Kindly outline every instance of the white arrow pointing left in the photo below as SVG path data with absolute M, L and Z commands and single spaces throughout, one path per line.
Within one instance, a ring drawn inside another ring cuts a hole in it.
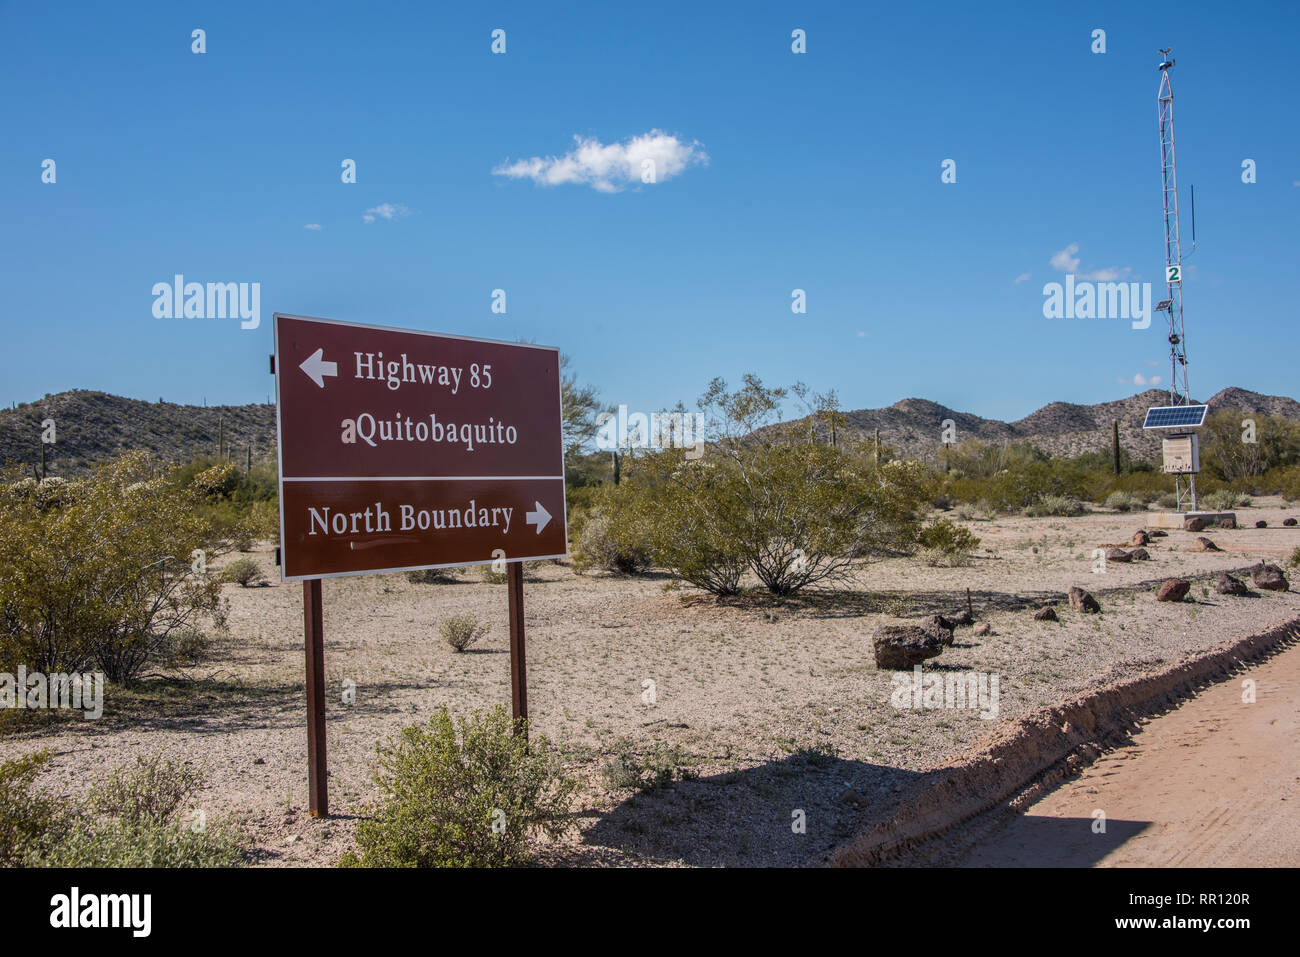
M 324 361 L 323 356 L 323 348 L 319 348 L 299 366 L 319 388 L 324 388 L 323 376 L 337 376 L 337 363 L 332 361 Z
M 530 511 L 526 513 L 526 523 L 530 525 L 536 525 L 536 532 L 539 534 L 549 522 L 552 516 L 539 502 L 535 501 L 537 511 Z

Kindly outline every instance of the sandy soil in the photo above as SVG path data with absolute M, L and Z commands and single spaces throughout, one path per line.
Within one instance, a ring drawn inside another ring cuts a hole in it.
M 1300 529 L 1280 525 L 1299 509 L 1268 501 L 1238 513 L 1243 525 L 1266 518 L 1270 528 L 1204 531 L 1224 552 L 1193 551 L 1196 535 L 1176 530 L 1148 546 L 1154 561 L 1093 571 L 1092 549 L 1126 542 L 1146 521 L 1142 513 L 966 523 L 984 540 L 971 567 L 931 568 L 909 558 L 866 565 L 841 591 L 782 602 L 764 598 L 722 603 L 658 574 L 632 579 L 575 575 L 565 566 L 544 564 L 526 586 L 530 709 L 536 730 L 559 742 L 584 785 L 578 826 L 563 840 L 536 848 L 541 864 L 786 865 L 816 862 L 872 818 L 889 813 L 920 786 L 921 775 L 983 741 L 1007 720 L 1075 693 L 1159 668 L 1171 659 L 1300 615 L 1300 592 L 1219 597 L 1199 578 L 1187 604 L 1155 603 L 1154 589 L 1164 578 L 1204 576 L 1266 558 L 1281 563 L 1300 543 Z M 355 820 L 372 796 L 374 745 L 444 703 L 457 712 L 509 702 L 505 587 L 481 582 L 474 568 L 452 585 L 413 585 L 399 574 L 325 581 L 326 682 L 339 693 L 345 679 L 356 682 L 356 702 L 327 701 L 332 819 L 307 818 L 301 586 L 294 584 L 249 589 L 225 586 L 231 609 L 229 635 L 218 636 L 210 661 L 185 672 L 185 682 L 154 682 L 138 692 L 110 697 L 102 721 L 66 719 L 0 736 L 0 758 L 49 746 L 58 753 L 43 783 L 70 792 L 81 791 L 112 767 L 159 749 L 207 769 L 204 811 L 245 821 L 266 864 L 328 865 L 349 847 Z M 960 628 L 954 645 L 930 663 L 936 672 L 999 675 L 999 715 L 986 721 L 973 709 L 899 709 L 891 706 L 892 675 L 874 668 L 869 635 L 877 625 L 964 607 L 968 587 L 977 617 L 993 627 L 986 637 Z M 613 755 L 672 748 L 679 781 L 649 793 L 608 788 L 601 771 Z M 436 635 L 439 620 L 468 611 L 493 624 L 482 645 L 458 655 Z M 1070 585 L 1086 587 L 1101 600 L 1102 615 L 1074 614 L 1063 599 Z M 1032 609 L 1057 600 L 1061 623 L 1034 622 Z M 656 703 L 642 702 L 645 680 L 655 681 Z M 275 580 L 269 550 L 255 555 Z M 791 830 L 799 811 L 806 820 L 806 834 Z
M 1127 866 L 1294 867 L 1300 860 L 1300 702 L 1295 693 L 1300 681 L 1300 645 L 1296 645 L 1231 680 L 1213 685 L 1171 712 L 1152 719 L 1126 746 L 1107 752 L 1077 778 L 1061 786 L 960 853 L 947 856 L 946 863 L 968 867 L 1045 866 Z M 1255 682 L 1255 702 L 1243 702 L 1245 681 Z M 1094 830 L 1098 810 L 1105 815 L 1105 832 Z

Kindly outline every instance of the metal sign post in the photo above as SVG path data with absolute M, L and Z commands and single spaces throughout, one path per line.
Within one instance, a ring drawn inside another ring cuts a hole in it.
M 311 814 L 328 815 L 322 599 L 322 578 L 506 562 L 509 611 L 512 713 L 517 733 L 526 732 L 527 706 L 522 561 L 567 556 L 559 351 L 554 348 L 277 314 L 274 318 L 282 580 L 303 582 Z

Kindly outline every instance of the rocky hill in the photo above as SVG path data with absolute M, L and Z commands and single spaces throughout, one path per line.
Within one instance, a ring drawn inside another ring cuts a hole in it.
M 217 456 L 220 444 L 239 461 L 245 461 L 250 447 L 255 461 L 275 454 L 275 406 L 263 404 L 205 407 L 131 399 L 94 391 L 74 390 L 0 411 L 0 466 L 20 464 L 29 475 L 40 466 L 42 422 L 53 419 L 55 444 L 46 446 L 48 474 L 70 476 L 128 449 L 147 449 L 165 460 L 183 462 L 201 454 Z
M 244 461 L 251 446 L 254 461 L 275 455 L 275 412 L 273 404 L 203 407 L 130 399 L 99 392 L 76 390 L 0 411 L 0 465 L 21 464 L 30 475 L 40 463 L 41 422 L 54 419 L 57 443 L 46 447 L 48 474 L 73 475 L 126 449 L 148 449 L 168 461 L 184 462 L 200 454 L 217 455 L 219 442 L 239 461 Z M 1136 457 L 1154 459 L 1159 455 L 1159 436 L 1141 429 L 1147 407 L 1167 404 L 1168 392 L 1152 389 L 1131 397 L 1090 406 L 1053 402 L 1019 420 L 1009 423 L 965 413 L 919 398 L 904 399 L 887 408 L 846 412 L 841 441 L 870 441 L 879 428 L 881 441 L 909 457 L 932 459 L 940 445 L 944 421 L 952 418 L 958 442 L 972 438 L 1001 443 L 1028 442 L 1057 457 L 1110 449 L 1111 421 L 1119 420 L 1122 446 Z M 1291 398 L 1265 395 L 1238 388 L 1227 388 L 1208 399 L 1212 411 L 1228 409 L 1244 414 L 1283 416 L 1300 422 L 1300 404 Z
M 953 410 L 928 400 L 909 397 L 883 409 L 845 412 L 846 424 L 839 437 L 848 441 L 870 441 L 878 428 L 882 443 L 897 449 L 906 457 L 925 459 L 933 457 L 940 446 L 944 420 L 952 419 L 958 443 L 972 438 L 997 443 L 1027 442 L 1054 456 L 1072 456 L 1091 451 L 1110 451 L 1112 422 L 1119 421 L 1121 444 L 1134 457 L 1152 459 L 1159 458 L 1160 435 L 1141 429 L 1148 407 L 1168 404 L 1168 391 L 1152 389 L 1128 398 L 1091 405 L 1052 402 L 1018 421 L 1007 423 Z M 1300 422 L 1300 403 L 1291 398 L 1265 395 L 1230 386 L 1207 400 L 1212 412 L 1227 409 L 1247 415 L 1266 415 L 1286 417 Z M 818 425 L 817 432 L 825 432 L 824 426 Z

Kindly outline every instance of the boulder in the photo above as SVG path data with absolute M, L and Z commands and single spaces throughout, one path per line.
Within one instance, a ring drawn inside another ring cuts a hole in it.
M 1072 586 L 1069 590 L 1068 595 L 1070 606 L 1075 612 L 1096 613 L 1100 611 L 1099 603 L 1090 593 L 1076 586 Z
M 915 625 L 881 626 L 872 635 L 874 655 L 877 668 L 884 670 L 909 670 L 926 660 L 938 656 L 944 648 L 938 637 Z
M 1037 611 L 1033 616 L 1035 620 L 1044 621 L 1059 621 L 1059 618 L 1054 608 L 1049 606 Z
M 1259 520 L 1255 522 L 1255 528 L 1267 528 L 1267 521 L 1263 520 Z
M 1105 557 L 1108 562 L 1112 562 L 1127 563 L 1131 561 L 1130 553 L 1120 548 L 1110 548 L 1105 553 Z
M 922 621 L 919 626 L 926 634 L 936 638 L 943 646 L 951 646 L 954 640 L 953 631 L 955 626 L 953 622 L 937 613 L 929 616 Z
M 1227 516 L 1220 519 L 1217 526 L 1224 529 L 1234 529 L 1238 527 L 1234 516 Z
M 1153 529 L 1148 532 L 1149 538 L 1167 537 L 1168 533 L 1161 529 Z
M 1251 592 L 1243 581 L 1226 572 L 1220 572 L 1216 581 L 1215 590 L 1218 594 L 1236 596 L 1249 596 Z
M 1184 524 L 1184 530 L 1195 532 L 1201 531 L 1206 527 L 1206 523 L 1204 519 L 1199 517 L 1185 519 Z
M 1201 551 L 1214 552 L 1222 551 L 1222 549 L 1210 539 L 1202 536 L 1196 539 L 1192 546 L 1193 550 Z
M 1285 526 L 1290 527 L 1297 525 L 1297 520 L 1294 518 L 1287 518 L 1281 523 Z
M 1132 546 L 1137 547 L 1146 546 L 1149 542 L 1149 537 L 1145 530 L 1140 530 L 1134 534 L 1131 541 Z
M 1130 559 L 1134 561 L 1148 561 L 1152 559 L 1147 549 L 1139 547 L 1132 550 L 1129 554 Z
M 1183 601 L 1190 589 L 1190 582 L 1179 579 L 1172 579 L 1164 582 L 1160 587 L 1156 596 L 1158 601 L 1167 602 L 1174 602 Z
M 948 619 L 954 626 L 970 626 L 974 624 L 974 618 L 970 612 L 963 609 L 960 613 Z
M 1289 591 L 1289 583 L 1281 568 L 1271 563 L 1261 562 L 1250 569 L 1252 580 L 1256 587 L 1266 590 L 1281 591 Z

